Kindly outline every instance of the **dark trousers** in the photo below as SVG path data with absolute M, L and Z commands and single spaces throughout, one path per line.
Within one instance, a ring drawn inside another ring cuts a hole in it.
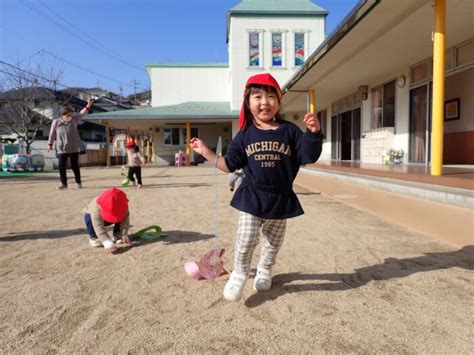
M 68 156 L 70 160 L 71 168 L 74 173 L 76 183 L 81 185 L 81 180 L 79 164 L 78 159 L 79 161 L 78 153 L 72 153 L 68 154 L 66 153 L 64 154 L 58 154 L 58 163 L 59 167 L 60 179 L 62 185 L 67 186 L 67 176 L 66 172 L 67 160 Z
M 135 166 L 137 167 L 129 167 L 128 172 L 128 179 L 133 182 L 135 181 L 134 175 L 136 176 L 137 182 L 140 185 L 142 185 L 141 172 L 141 167 L 139 166 Z
M 93 227 L 90 214 L 86 213 L 84 217 L 85 225 L 86 223 L 86 228 L 90 238 L 92 239 L 96 239 L 97 237 L 96 233 Z M 120 235 L 120 222 L 114 224 L 113 233 L 113 235 L 119 237 Z M 108 226 L 112 225 L 112 223 L 106 221 L 105 220 L 103 225 Z

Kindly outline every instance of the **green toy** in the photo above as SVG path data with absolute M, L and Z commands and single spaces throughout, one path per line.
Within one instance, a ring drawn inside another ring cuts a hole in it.
M 128 186 L 131 180 L 127 177 L 128 178 L 123 179 L 121 183 L 122 186 L 124 187 Z
M 147 227 L 134 233 L 132 236 L 133 239 L 138 238 L 150 240 L 153 240 L 160 237 L 166 236 L 166 234 L 162 232 L 162 228 L 156 225 L 152 225 L 152 226 Z

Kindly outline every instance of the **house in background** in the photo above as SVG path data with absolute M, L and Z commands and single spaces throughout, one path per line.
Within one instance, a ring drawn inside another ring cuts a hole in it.
M 149 74 L 151 85 L 151 107 L 117 112 L 112 112 L 90 115 L 86 120 L 105 124 L 111 128 L 127 130 L 131 136 L 147 145 L 152 144 L 152 157 L 155 164 L 174 164 L 175 153 L 181 150 L 186 151 L 188 136 L 198 136 L 208 142 L 212 146 L 217 146 L 218 136 L 223 138 L 224 147 L 238 130 L 238 118 L 245 83 L 251 75 L 266 72 L 271 73 L 282 85 L 301 68 L 307 58 L 324 40 L 327 11 L 309 0 L 276 1 L 256 0 L 243 0 L 227 12 L 227 40 L 229 59 L 228 63 L 149 63 L 145 65 Z M 302 127 L 302 120 L 294 121 Z M 189 157 L 192 153 L 188 150 Z
M 87 104 L 86 100 L 89 95 L 87 89 L 81 90 L 74 88 L 63 90 L 54 90 L 44 87 L 27 87 L 29 88 L 16 89 L 10 90 L 0 93 L 0 100 L 1 110 L 5 113 L 10 113 L 8 119 L 14 119 L 11 114 L 12 110 L 9 110 L 9 106 L 17 104 L 25 105 L 31 111 L 32 115 L 39 115 L 50 122 L 36 133 L 36 138 L 32 145 L 32 154 L 42 154 L 45 158 L 47 168 L 55 168 L 57 165 L 57 159 L 54 152 L 47 152 L 47 141 L 52 120 L 59 117 L 60 105 L 67 104 L 71 106 L 77 113 Z M 86 144 L 88 150 L 88 154 L 80 157 L 82 165 L 86 165 L 105 164 L 105 129 L 103 125 L 98 124 L 91 122 L 83 121 L 78 127 L 79 134 Z M 94 103 L 91 112 L 103 112 L 115 110 L 129 109 L 132 106 L 108 99 L 99 99 L 99 103 Z M 2 139 L 14 139 L 15 135 L 3 126 L 0 134 Z M 93 89 L 97 91 L 103 89 Z

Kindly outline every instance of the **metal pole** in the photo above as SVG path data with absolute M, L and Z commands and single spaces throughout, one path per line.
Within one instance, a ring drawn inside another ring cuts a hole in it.
M 190 149 L 190 142 L 191 136 L 190 138 L 191 132 L 190 122 L 188 121 L 186 121 L 186 153 L 187 165 L 190 165 L 190 158 L 191 154 Z
M 446 0 L 435 0 L 434 38 L 433 55 L 433 83 L 432 122 L 431 163 L 431 175 L 436 176 L 442 175 L 443 153 L 444 116 L 444 79 L 445 57 L 445 28 Z

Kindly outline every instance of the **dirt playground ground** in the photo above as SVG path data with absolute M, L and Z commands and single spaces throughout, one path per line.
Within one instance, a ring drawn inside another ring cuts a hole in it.
M 130 199 L 132 232 L 156 223 L 167 233 L 166 237 L 128 249 L 117 255 L 106 255 L 102 249 L 89 247 L 83 222 L 82 208 L 105 188 L 120 185 L 120 168 L 83 168 L 84 189 L 78 190 L 72 186 L 66 191 L 57 191 L 58 174 L 41 174 L 0 180 L 0 353 L 202 353 L 216 352 L 221 353 L 429 353 L 462 354 L 473 353 L 474 246 L 455 247 L 429 236 L 414 232 L 312 191 L 295 188 L 306 214 L 288 221 L 286 240 L 274 268 L 274 287 L 267 293 L 255 293 L 252 289 L 252 276 L 245 289 L 243 300 L 233 303 L 223 300 L 222 291 L 227 278 L 223 276 L 214 281 L 193 281 L 186 276 L 182 265 L 188 260 L 196 260 L 213 247 L 216 221 L 214 174 L 210 167 L 144 168 L 144 189 L 124 188 Z M 226 250 L 225 262 L 230 268 L 238 213 L 228 205 L 232 195 L 226 184 L 226 174 L 218 175 L 219 242 Z M 254 268 L 260 251 L 258 246 L 252 263 Z

